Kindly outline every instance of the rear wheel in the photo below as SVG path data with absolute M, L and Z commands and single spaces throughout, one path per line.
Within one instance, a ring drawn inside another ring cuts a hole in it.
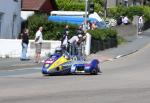
M 97 69 L 93 69 L 91 72 L 91 75 L 97 75 L 98 73 Z

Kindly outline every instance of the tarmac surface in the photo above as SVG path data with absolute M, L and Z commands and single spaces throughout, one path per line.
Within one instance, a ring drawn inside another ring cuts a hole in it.
M 117 59 L 124 56 L 131 54 L 141 49 L 149 43 L 150 43 L 150 29 L 149 29 L 145 31 L 139 35 L 135 34 L 137 33 L 131 35 L 127 35 L 126 37 L 128 42 L 124 44 L 119 45 L 117 48 L 113 48 L 107 49 L 103 51 L 100 51 L 94 54 L 91 54 L 88 56 L 87 57 L 88 60 L 95 59 L 93 58 L 100 60 L 101 62 L 112 61 L 115 59 Z M 23 68 L 40 67 L 42 63 L 38 64 L 33 62 L 35 61 L 34 60 L 32 57 L 30 60 L 26 61 L 20 61 L 20 58 L 0 58 L 0 70 L 7 70 Z

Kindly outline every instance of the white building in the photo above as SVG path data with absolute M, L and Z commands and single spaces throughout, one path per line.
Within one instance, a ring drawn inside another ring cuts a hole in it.
M 21 0 L 0 0 L 0 39 L 13 39 L 17 38 L 19 33 L 20 33 L 21 23 L 21 16 L 20 18 L 21 10 Z
M 104 0 L 107 1 L 107 8 L 115 7 L 117 5 L 132 6 L 135 5 L 142 5 L 147 2 L 148 4 L 148 0 Z

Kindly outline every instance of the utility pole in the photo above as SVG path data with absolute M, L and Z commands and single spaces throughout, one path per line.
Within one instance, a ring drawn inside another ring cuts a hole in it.
M 87 26 L 87 22 L 86 24 L 87 18 L 88 13 L 87 15 L 88 7 L 88 0 L 85 0 L 85 21 L 84 19 L 85 27 L 88 27 Z M 84 28 L 86 29 L 88 28 Z
M 106 20 L 107 14 L 107 0 L 105 0 L 104 5 L 104 16 Z

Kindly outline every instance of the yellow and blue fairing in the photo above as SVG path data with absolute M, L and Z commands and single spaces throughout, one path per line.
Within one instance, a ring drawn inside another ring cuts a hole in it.
M 100 72 L 100 70 L 98 66 L 99 62 L 98 60 L 94 59 L 90 62 L 89 63 L 85 61 L 81 60 L 72 60 L 70 57 L 70 59 L 65 57 L 65 55 L 52 54 L 54 55 L 50 56 L 50 58 L 46 60 L 45 61 L 42 68 L 42 73 L 45 74 L 55 75 L 60 74 L 74 74 L 83 73 L 98 74 L 96 73 Z
M 44 65 L 43 63 L 42 72 L 44 74 L 57 74 L 61 73 L 62 74 L 68 72 L 69 73 L 70 72 L 70 68 L 68 67 L 69 68 L 65 67 L 67 68 L 62 67 L 62 65 L 70 61 L 69 59 L 65 58 L 65 56 L 63 55 L 53 54 L 49 59 L 45 60 Z

